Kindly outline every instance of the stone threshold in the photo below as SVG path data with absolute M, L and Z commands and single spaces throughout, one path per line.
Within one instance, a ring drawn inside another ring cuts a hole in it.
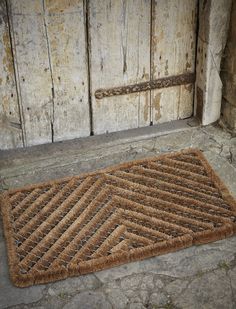
M 0 170 L 5 167 L 9 168 L 9 164 L 12 160 L 16 160 L 19 164 L 22 159 L 25 162 L 27 158 L 30 159 L 34 158 L 39 160 L 49 156 L 51 154 L 57 156 L 65 152 L 69 152 L 71 155 L 74 151 L 79 155 L 87 151 L 96 150 L 104 148 L 153 138 L 173 133 L 189 130 L 200 126 L 200 123 L 196 117 L 192 117 L 182 120 L 177 120 L 156 125 L 145 127 L 132 129 L 116 132 L 92 136 L 70 140 L 22 148 L 6 150 L 0 150 Z

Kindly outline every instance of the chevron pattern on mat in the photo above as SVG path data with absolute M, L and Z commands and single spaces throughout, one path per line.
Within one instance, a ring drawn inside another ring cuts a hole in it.
M 176 153 L 162 155 L 158 157 L 130 162 L 93 173 L 32 186 L 6 192 L 2 197 L 2 211 L 5 237 L 7 243 L 10 272 L 11 277 L 15 285 L 22 287 L 38 283 L 44 283 L 99 270 L 121 264 L 173 251 L 193 245 L 218 240 L 234 234 L 236 230 L 236 202 L 215 174 L 200 151 L 191 149 Z

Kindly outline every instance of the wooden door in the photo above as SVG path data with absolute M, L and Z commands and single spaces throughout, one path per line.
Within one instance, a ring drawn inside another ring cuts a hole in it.
M 193 89 L 195 66 L 197 0 L 32 0 L 2 0 L 0 7 L 0 62 L 2 66 L 0 73 L 0 148 L 10 148 L 47 143 L 97 134 L 147 126 L 178 119 L 190 117 L 193 111 Z
M 197 0 L 124 0 L 118 1 L 102 0 L 89 1 L 89 10 L 90 58 L 91 100 L 93 116 L 93 129 L 95 134 L 110 132 L 139 127 L 190 117 L 193 112 L 193 84 L 195 65 Z M 126 92 L 129 85 L 138 85 L 143 82 L 164 79 L 164 87 L 170 78 L 169 86 L 156 89 L 148 87 L 146 91 L 141 91 L 120 95 L 115 95 L 119 91 L 119 87 Z M 114 95 L 98 98 L 94 95 L 100 89 L 107 91 L 115 87 Z M 176 82 L 182 74 L 184 82 Z M 169 87 L 172 81 L 174 86 Z

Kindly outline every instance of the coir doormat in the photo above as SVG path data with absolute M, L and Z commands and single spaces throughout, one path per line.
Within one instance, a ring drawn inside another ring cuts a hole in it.
M 80 176 L 35 185 L 3 193 L 1 206 L 11 277 L 15 285 L 22 287 L 40 283 L 44 283 L 100 270 L 121 264 L 175 251 L 196 244 L 200 244 L 214 241 L 233 235 L 236 231 L 236 202 L 213 171 L 200 151 L 191 149 L 180 152 L 162 155 L 154 158 L 134 161 L 92 173 L 84 174 Z

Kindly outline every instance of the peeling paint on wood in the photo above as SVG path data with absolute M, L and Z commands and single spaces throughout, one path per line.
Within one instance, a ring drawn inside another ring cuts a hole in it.
M 155 113 L 154 111 L 154 115 L 155 121 L 158 121 L 161 117 L 161 108 L 160 104 L 161 100 L 161 94 L 163 93 L 159 92 L 161 93 L 157 93 L 155 97 L 153 99 L 153 106 Z
M 85 30 L 85 18 L 83 8 L 83 1 L 78 0 L 68 1 L 58 1 L 45 0 L 45 6 L 46 22 L 48 37 L 49 50 L 51 65 L 54 90 L 54 117 L 53 121 L 54 137 L 54 141 L 58 141 L 86 136 L 89 136 L 90 132 L 89 116 L 88 93 L 87 68 Z
M 6 149 L 19 147 L 23 146 L 22 138 L 22 134 L 19 111 L 15 80 L 14 71 L 14 67 L 11 47 L 9 29 L 7 13 L 6 2 L 1 0 L 0 7 L 0 61 L 1 65 L 0 76 L 0 149 Z
M 145 96 L 145 103 L 143 111 L 144 120 L 146 123 L 149 119 L 150 115 L 150 92 L 148 91 L 146 91 Z
M 151 2 L 146 0 L 134 0 L 112 1 L 108 0 L 100 1 L 89 1 L 90 6 L 89 10 L 91 43 L 91 68 L 92 104 L 94 119 L 94 128 L 95 134 L 122 130 L 142 126 L 149 125 L 150 121 L 150 95 L 143 93 L 134 93 L 120 97 L 104 98 L 101 103 L 93 96 L 96 89 L 112 87 L 133 84 L 149 80 L 150 64 L 150 6 Z
M 179 92 L 179 88 L 177 85 L 176 87 L 166 88 L 154 90 L 152 93 L 152 106 L 153 120 L 153 124 L 167 122 L 173 119 L 177 119 L 178 117 L 178 100 L 175 98 L 178 98 Z
M 13 76 L 14 74 L 13 61 L 11 47 L 10 43 L 9 30 L 7 24 L 5 27 L 5 31 L 3 32 L 2 41 L 4 49 L 5 54 L 2 62 L 5 69 L 9 74 Z
M 51 127 L 52 115 L 52 84 L 49 69 L 49 63 L 47 45 L 43 13 L 43 3 L 39 0 L 32 1 L 22 0 L 9 0 L 9 4 L 11 17 L 14 54 L 18 72 L 18 81 L 23 114 L 27 146 L 38 144 L 48 143 L 52 141 Z
M 81 6 L 83 5 L 83 1 L 79 0 L 45 0 L 45 7 L 46 7 L 49 14 L 68 13 L 76 14 L 77 13 L 81 11 Z

